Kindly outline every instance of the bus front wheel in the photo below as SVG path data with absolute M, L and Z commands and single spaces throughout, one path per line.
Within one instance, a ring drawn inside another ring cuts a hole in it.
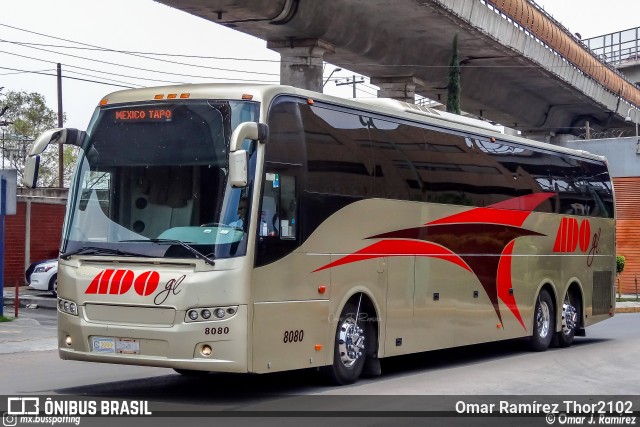
M 367 334 L 367 322 L 358 321 L 361 313 L 357 313 L 357 308 L 353 303 L 348 303 L 344 308 L 338 322 L 335 338 L 333 364 L 324 368 L 327 375 L 333 384 L 342 385 L 347 385 L 356 382 L 362 373 L 366 356 L 365 351 L 365 338 Z
M 533 351 L 545 351 L 551 343 L 555 330 L 555 311 L 553 301 L 548 291 L 543 289 L 538 296 L 535 306 L 533 324 L 533 333 L 530 339 L 530 345 Z

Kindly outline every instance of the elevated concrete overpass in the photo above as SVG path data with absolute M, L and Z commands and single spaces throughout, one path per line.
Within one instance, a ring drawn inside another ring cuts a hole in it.
M 281 83 L 322 91 L 322 62 L 325 61 L 370 77 L 381 90 L 379 95 L 411 100 L 414 93 L 446 103 L 447 76 L 454 35 L 458 33 L 462 75 L 462 110 L 528 133 L 549 137 L 559 134 L 582 134 L 587 121 L 594 130 L 629 126 L 623 121 L 629 108 L 640 105 L 640 91 L 612 67 L 601 61 L 565 28 L 527 0 L 385 0 L 157 0 L 162 3 L 265 40 L 268 46 L 281 54 Z

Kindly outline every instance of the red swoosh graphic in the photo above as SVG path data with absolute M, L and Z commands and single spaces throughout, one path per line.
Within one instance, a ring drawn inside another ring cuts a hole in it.
M 488 295 L 501 323 L 502 319 L 498 303 L 498 297 L 507 306 L 522 326 L 526 330 L 514 296 L 508 293 L 512 286 L 511 263 L 515 241 L 518 237 L 543 234 L 521 228 L 523 223 L 536 207 L 557 194 L 553 193 L 535 193 L 529 195 L 518 197 L 481 208 L 473 208 L 463 212 L 426 223 L 419 227 L 393 231 L 369 237 L 369 239 L 384 239 L 317 269 L 314 272 L 364 260 L 389 256 L 417 256 L 437 258 L 453 263 L 476 275 Z M 463 255 L 458 255 L 446 246 L 451 246 Z M 486 255 L 490 258 L 481 259 L 477 254 Z M 474 245 L 471 250 L 464 246 Z M 476 241 L 483 244 L 475 245 Z M 494 257 L 500 255 L 499 260 Z M 482 239 L 476 239 L 479 235 Z
M 342 265 L 365 260 L 370 259 L 391 256 L 416 256 L 429 257 L 441 259 L 451 262 L 471 272 L 471 268 L 457 255 L 449 250 L 439 245 L 429 242 L 409 240 L 384 240 L 366 247 L 352 254 L 343 257 L 333 262 L 313 271 L 316 272 Z
M 497 292 L 498 296 L 505 304 L 514 315 L 521 325 L 526 331 L 526 327 L 519 312 L 517 304 L 515 300 L 515 296 L 510 294 L 509 291 L 513 286 L 512 281 L 511 269 L 512 265 L 511 260 L 515 241 L 511 241 L 505 248 L 501 255 L 498 266 L 497 275 Z
M 555 195 L 555 193 L 535 193 L 530 195 L 520 197 L 497 203 L 484 208 L 476 208 L 424 224 L 429 225 L 459 223 L 491 223 L 515 226 L 521 226 L 534 208 Z

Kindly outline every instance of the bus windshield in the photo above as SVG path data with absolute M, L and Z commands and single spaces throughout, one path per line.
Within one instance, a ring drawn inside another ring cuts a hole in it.
M 61 256 L 77 253 L 96 255 L 125 255 L 177 258 L 224 258 L 245 255 L 253 179 L 246 188 L 232 188 L 228 183 L 228 154 L 230 134 L 239 123 L 258 120 L 258 103 L 242 101 L 186 101 L 170 103 L 140 103 L 98 108 L 88 130 L 71 188 L 62 239 Z M 247 140 L 244 147 L 249 152 L 250 178 L 255 170 L 255 145 Z

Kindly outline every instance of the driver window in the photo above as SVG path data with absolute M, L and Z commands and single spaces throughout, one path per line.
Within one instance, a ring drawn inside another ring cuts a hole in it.
M 295 192 L 296 190 L 295 177 L 282 175 L 278 173 L 266 173 L 265 188 L 260 216 L 259 234 L 264 237 L 269 236 L 274 237 L 278 237 L 283 240 L 295 240 L 297 224 L 296 221 L 296 203 Z
M 264 190 L 261 205 L 258 232 L 256 265 L 261 266 L 277 260 L 292 252 L 298 245 L 299 224 L 297 211 L 298 207 L 296 196 L 296 177 L 273 171 L 268 171 L 265 175 Z

